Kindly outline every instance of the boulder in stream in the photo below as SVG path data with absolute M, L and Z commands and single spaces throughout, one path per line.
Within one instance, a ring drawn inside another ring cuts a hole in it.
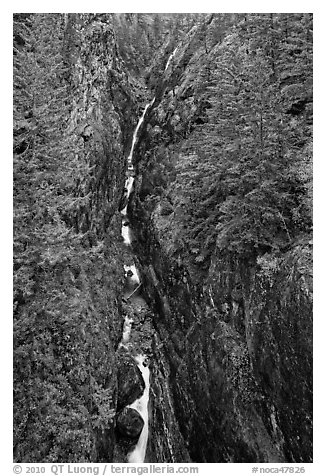
M 130 438 L 137 438 L 140 434 L 142 430 L 144 425 L 144 421 L 138 411 L 129 407 L 127 407 L 122 410 L 118 416 L 117 421 L 117 427 L 121 435 Z
M 118 398 L 117 407 L 118 411 L 122 408 L 130 404 L 140 397 L 143 393 L 145 388 L 145 383 L 141 373 L 136 363 L 132 357 L 128 355 L 121 354 L 121 358 L 119 355 L 118 372 Z

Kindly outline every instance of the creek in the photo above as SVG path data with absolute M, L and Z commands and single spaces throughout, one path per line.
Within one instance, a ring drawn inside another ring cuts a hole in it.
M 122 225 L 121 234 L 123 239 L 123 243 L 130 252 L 131 262 L 124 264 L 125 278 L 124 297 L 135 310 L 140 306 L 146 305 L 140 291 L 142 284 L 140 274 L 133 259 L 132 248 L 133 235 L 128 214 L 128 207 L 130 198 L 134 185 L 136 177 L 133 162 L 134 149 L 137 142 L 138 133 L 145 119 L 147 111 L 153 106 L 156 98 L 154 97 L 145 107 L 143 112 L 138 122 L 133 134 L 131 149 L 127 161 L 127 168 L 124 195 L 124 207 L 121 211 L 122 219 Z M 139 345 L 133 343 L 133 329 L 134 319 L 126 315 L 124 319 L 123 334 L 119 347 L 122 347 L 132 355 L 142 375 L 145 385 L 143 394 L 131 404 L 127 406 L 137 411 L 141 417 L 144 423 L 143 427 L 135 447 L 128 453 L 127 458 L 128 462 L 133 463 L 142 463 L 145 461 L 149 432 L 149 410 L 148 410 L 150 395 L 150 378 L 149 357 L 144 353 L 138 353 Z M 165 67 L 165 72 L 176 52 L 176 48 L 169 57 Z
M 123 332 L 123 336 L 119 346 L 129 350 L 133 357 L 142 375 L 145 385 L 144 391 L 141 397 L 137 399 L 128 407 L 136 410 L 142 418 L 144 424 L 136 445 L 133 449 L 127 456 L 128 463 L 141 463 L 145 461 L 148 437 L 148 423 L 149 419 L 148 414 L 148 407 L 150 387 L 150 370 L 148 364 L 148 356 L 145 354 L 140 354 L 134 355 L 132 336 L 132 327 L 134 323 L 133 318 L 126 315 L 124 321 Z M 132 236 L 132 232 L 127 211 L 129 203 L 130 196 L 132 192 L 135 179 L 134 175 L 133 154 L 138 132 L 144 120 L 147 110 L 155 102 L 155 97 L 151 102 L 147 104 L 139 121 L 133 135 L 131 150 L 128 158 L 127 177 L 125 183 L 125 207 L 121 210 L 122 220 L 122 227 L 121 234 L 123 238 L 124 245 L 131 250 Z M 138 292 L 141 287 L 141 280 L 139 272 L 134 262 L 124 264 L 125 277 L 124 298 L 130 302 L 135 309 L 141 300 L 145 303 Z

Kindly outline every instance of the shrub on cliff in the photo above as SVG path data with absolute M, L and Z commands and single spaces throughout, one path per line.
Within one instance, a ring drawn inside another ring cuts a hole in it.
M 103 217 L 98 210 L 105 215 L 105 206 L 120 198 L 102 194 L 105 200 L 100 195 L 100 187 L 104 180 L 108 158 L 103 143 L 95 144 L 92 157 L 97 159 L 97 177 L 88 159 L 90 154 L 83 142 L 68 126 L 72 113 L 72 73 L 75 68 L 72 43 L 74 35 L 70 35 L 69 45 L 65 44 L 67 31 L 74 27 L 60 14 L 19 14 L 14 17 L 14 362 L 14 459 L 19 462 L 73 462 L 98 461 L 108 457 L 113 445 L 107 434 L 112 428 L 115 409 L 115 365 L 114 348 L 119 336 L 119 310 L 117 306 L 118 289 L 122 279 L 122 266 L 117 258 L 110 229 L 106 234 L 106 244 L 102 238 L 106 229 Z M 96 194 L 92 185 L 96 182 Z M 106 127 L 112 126 L 113 119 Z M 111 218 L 107 212 L 105 219 Z M 67 74 L 67 65 L 71 74 Z
M 251 14 L 241 16 L 223 41 L 215 45 L 199 62 L 192 86 L 196 104 L 204 106 L 199 121 L 196 115 L 191 118 L 186 138 L 178 142 L 177 179 L 172 188 L 177 187 L 176 205 L 180 204 L 183 210 L 180 229 L 184 229 L 184 241 L 188 243 L 190 248 L 200 248 L 202 260 L 208 258 L 216 247 L 222 251 L 236 252 L 245 256 L 286 249 L 301 236 L 311 231 L 311 142 L 312 32 L 312 17 L 307 14 Z

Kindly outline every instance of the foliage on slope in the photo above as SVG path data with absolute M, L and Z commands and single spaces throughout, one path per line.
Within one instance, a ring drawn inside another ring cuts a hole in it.
M 312 17 L 305 14 L 284 14 L 280 15 L 242 14 L 227 17 L 227 23 L 217 16 L 195 26 L 180 43 L 173 59 L 173 68 L 165 73 L 162 104 L 152 112 L 143 145 L 142 181 L 135 210 L 139 231 L 139 247 L 147 291 L 159 315 L 154 323 L 161 337 L 171 370 L 170 379 L 178 421 L 193 461 L 264 462 L 312 462 L 312 323 L 311 236 L 312 82 Z M 218 31 L 221 24 L 222 35 L 212 35 Z
M 145 78 L 148 82 L 151 76 L 156 76 L 159 66 L 162 66 L 162 55 L 167 60 L 166 56 L 172 52 L 171 45 L 175 44 L 178 40 L 197 20 L 200 14 L 187 14 L 183 13 L 173 14 L 164 14 L 128 13 L 113 14 L 113 22 L 120 54 L 126 65 L 129 72 L 138 77 Z M 157 79 L 151 78 L 151 83 L 153 86 Z M 157 64 L 159 59 L 161 65 Z
M 170 229 L 178 228 L 177 237 L 172 237 L 174 252 L 192 255 L 195 261 L 208 266 L 212 255 L 216 251 L 235 252 L 244 257 L 286 249 L 311 231 L 312 95 L 312 17 L 307 14 L 243 14 L 234 16 L 233 25 L 225 25 L 225 19 L 215 18 L 198 26 L 183 40 L 174 59 L 174 71 L 166 81 L 167 89 L 162 104 L 163 108 L 153 115 L 149 141 L 154 150 L 149 166 L 154 169 L 154 194 L 163 195 L 168 206 L 162 217 L 162 225 Z M 217 31 L 217 24 L 225 29 L 222 37 L 215 35 L 212 39 L 212 31 Z M 163 192 L 170 182 L 170 187 Z
M 111 457 L 113 449 L 112 431 L 116 400 L 116 367 L 114 351 L 121 336 L 122 326 L 119 300 L 123 278 L 123 270 L 118 242 L 120 238 L 119 221 L 114 217 L 122 194 L 124 166 L 122 138 L 127 137 L 128 122 L 121 119 L 125 110 L 133 107 L 132 90 L 115 52 L 115 39 L 109 17 L 92 15 L 28 14 L 14 17 L 14 457 L 16 461 L 32 462 L 103 461 Z M 109 94 L 110 90 L 115 93 L 115 102 Z
M 213 255 L 224 252 L 237 254 L 243 258 L 261 255 L 266 274 L 272 272 L 276 253 L 285 251 L 311 231 L 311 96 L 312 20 L 310 14 L 236 14 L 200 15 L 173 22 L 174 34 L 164 38 L 171 17 L 86 15 L 48 15 L 16 15 L 15 20 L 14 162 L 15 256 L 14 266 L 15 346 L 15 460 L 20 461 L 100 461 L 110 459 L 112 422 L 115 405 L 115 363 L 113 352 L 121 333 L 118 299 L 122 278 L 119 248 L 113 243 L 119 241 L 119 230 L 114 218 L 123 185 L 123 157 L 130 141 L 129 121 L 136 109 L 133 99 L 140 82 L 127 74 L 121 56 L 132 73 L 147 80 L 162 100 L 162 105 L 152 112 L 150 134 L 143 133 L 142 149 L 150 149 L 140 197 L 151 211 L 155 207 L 155 219 L 161 231 L 170 237 L 169 252 L 189 258 L 200 269 L 209 269 Z M 178 49 L 168 71 L 162 74 L 167 57 L 177 44 Z

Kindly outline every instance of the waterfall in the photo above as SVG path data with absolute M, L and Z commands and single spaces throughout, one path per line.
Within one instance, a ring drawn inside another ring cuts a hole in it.
M 171 55 L 169 57 L 165 67 L 165 71 L 166 71 L 169 65 L 177 50 L 177 48 L 175 48 Z
M 142 115 L 140 119 L 139 120 L 133 135 L 132 146 L 127 160 L 128 160 L 129 165 L 130 163 L 132 164 L 133 153 L 134 149 L 137 139 L 137 135 L 140 127 L 143 122 L 144 119 L 148 108 L 154 103 L 155 99 L 155 96 L 152 101 L 146 105 Z
M 130 176 L 131 177 L 128 177 L 126 181 L 125 186 L 127 190 L 127 198 L 128 200 L 131 193 L 134 181 L 134 177 Z
M 147 359 L 145 355 L 137 355 L 135 359 L 142 374 L 145 383 L 145 387 L 143 395 L 137 400 L 132 404 L 129 407 L 137 410 L 142 417 L 144 421 L 144 425 L 142 431 L 140 435 L 137 443 L 133 451 L 129 454 L 127 458 L 129 463 L 143 463 L 145 458 L 148 438 L 148 408 L 149 394 L 150 382 L 149 384 L 150 372 L 146 360 Z
M 126 206 L 121 210 L 121 214 L 125 216 L 126 214 L 127 216 L 127 210 L 128 202 L 132 189 L 134 181 L 134 177 L 133 176 L 129 176 L 126 180 L 125 184 L 126 196 L 126 201 L 127 199 Z
M 124 290 L 124 295 L 125 299 L 128 299 L 132 296 L 137 292 L 141 285 L 140 277 L 136 267 L 133 263 L 131 266 L 124 265 L 126 282 Z
M 130 229 L 128 220 L 123 220 L 122 225 L 122 233 L 121 233 L 125 244 L 128 246 L 131 244 L 131 231 Z
M 140 280 L 138 272 L 135 265 L 134 264 L 130 266 L 126 265 L 124 265 L 125 274 L 126 278 L 128 276 L 128 272 L 131 273 L 132 277 L 131 276 L 131 281 L 133 281 L 137 284 L 140 284 Z
M 122 340 L 119 345 L 119 347 L 122 346 L 126 347 L 125 346 L 129 341 L 133 321 L 133 319 L 126 316 L 124 321 L 123 332 L 123 336 Z
M 145 384 L 145 388 L 142 396 L 130 405 L 129 407 L 137 410 L 143 419 L 144 425 L 136 445 L 132 452 L 128 454 L 128 463 L 143 463 L 145 459 L 148 439 L 148 408 L 150 381 L 150 372 L 148 366 L 146 355 L 140 354 L 135 357 L 138 367 L 142 374 Z M 125 184 L 125 194 L 126 206 L 121 210 L 122 220 L 122 228 L 121 233 L 126 246 L 130 246 L 131 242 L 131 230 L 129 226 L 129 221 L 127 215 L 127 209 L 130 195 L 132 191 L 134 180 L 133 173 L 134 169 L 133 162 L 133 154 L 135 145 L 137 141 L 138 132 L 145 118 L 146 113 L 149 107 L 153 105 L 155 101 L 155 96 L 151 102 L 146 105 L 133 134 L 132 145 L 127 161 L 128 167 L 127 176 Z M 126 281 L 126 288 L 135 286 L 131 293 L 124 296 L 128 299 L 140 288 L 141 284 L 140 278 L 136 267 L 133 263 L 132 265 L 124 265 Z M 133 323 L 133 319 L 126 316 L 124 321 L 123 332 L 123 336 L 119 346 L 123 346 L 127 348 L 130 338 Z M 165 69 L 167 69 L 177 49 L 177 47 L 170 56 L 167 62 Z

